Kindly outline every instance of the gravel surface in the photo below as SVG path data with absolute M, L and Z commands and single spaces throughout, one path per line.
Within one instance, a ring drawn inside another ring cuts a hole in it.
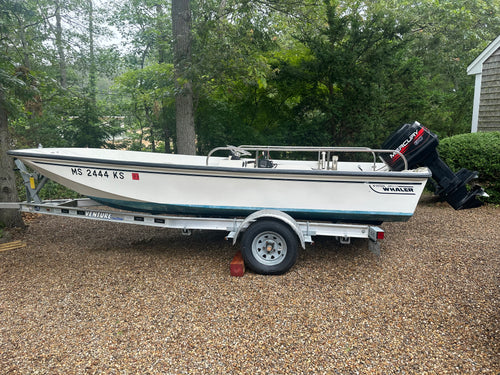
M 499 340 L 500 274 L 499 258 L 500 230 L 500 209 L 491 206 L 467 211 L 454 211 L 446 205 L 425 203 L 420 204 L 414 217 L 407 223 L 387 223 L 382 226 L 386 232 L 380 258 L 368 251 L 366 241 L 358 240 L 347 246 L 327 238 L 316 238 L 316 244 L 301 252 L 297 264 L 284 276 L 262 276 L 248 272 L 241 278 L 229 276 L 229 264 L 236 249 L 223 239 L 224 232 L 197 232 L 186 238 L 176 231 L 45 216 L 33 220 L 26 231 L 13 233 L 10 239 L 26 241 L 27 247 L 0 252 L 0 373 L 5 374 L 150 374 L 260 374 L 391 374 L 496 374 L 500 372 Z

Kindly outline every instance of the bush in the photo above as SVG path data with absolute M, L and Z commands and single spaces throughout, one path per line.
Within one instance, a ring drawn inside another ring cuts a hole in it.
M 479 175 L 478 180 L 472 181 L 481 185 L 490 196 L 486 201 L 491 203 L 500 204 L 500 132 L 483 132 L 477 133 L 462 134 L 443 139 L 438 146 L 439 153 L 442 158 L 455 172 L 462 168 L 466 168 L 473 171 L 477 171 Z

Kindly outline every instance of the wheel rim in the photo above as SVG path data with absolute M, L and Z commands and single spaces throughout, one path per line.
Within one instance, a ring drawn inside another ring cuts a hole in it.
M 271 231 L 267 231 L 261 233 L 255 237 L 252 243 L 252 253 L 255 259 L 261 264 L 269 266 L 275 265 L 281 263 L 285 259 L 287 251 L 286 241 L 284 239 L 280 234 Z

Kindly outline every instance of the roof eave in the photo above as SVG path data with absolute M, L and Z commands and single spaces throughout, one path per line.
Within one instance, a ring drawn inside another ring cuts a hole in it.
M 467 68 L 467 75 L 476 75 L 482 73 L 482 66 L 485 61 L 500 47 L 500 34 L 496 39 L 487 46 L 483 51 Z

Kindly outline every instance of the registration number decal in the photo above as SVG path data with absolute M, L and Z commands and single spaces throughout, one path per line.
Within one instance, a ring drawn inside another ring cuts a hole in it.
M 125 173 L 120 171 L 116 171 L 100 169 L 86 168 L 76 168 L 72 167 L 71 170 L 72 175 L 80 176 L 84 176 L 98 178 L 104 178 L 109 179 L 107 178 L 123 180 L 125 177 Z

